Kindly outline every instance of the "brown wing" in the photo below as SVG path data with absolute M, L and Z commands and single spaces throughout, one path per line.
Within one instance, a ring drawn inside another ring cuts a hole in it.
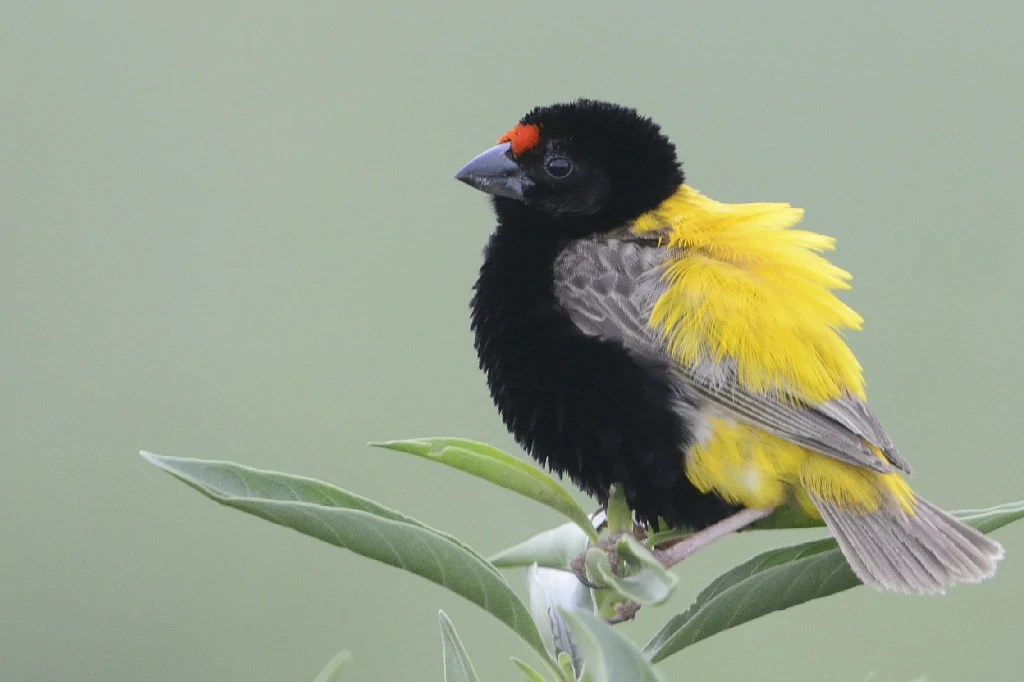
M 660 332 L 648 324 L 653 305 L 665 288 L 661 280 L 661 267 L 669 252 L 655 241 L 628 238 L 579 239 L 565 248 L 556 261 L 554 271 L 554 292 L 557 299 L 580 330 L 587 334 L 619 342 L 634 352 L 657 357 L 673 367 L 681 381 L 685 381 L 712 405 L 727 414 L 796 444 L 848 463 L 885 473 L 897 468 L 909 472 L 910 466 L 899 453 L 875 416 L 863 401 L 849 395 L 817 405 L 807 405 L 796 401 L 780 402 L 773 396 L 754 392 L 738 385 L 734 364 L 728 361 L 698 366 L 684 366 L 675 361 L 664 347 Z M 879 458 L 869 444 L 879 449 L 886 459 Z

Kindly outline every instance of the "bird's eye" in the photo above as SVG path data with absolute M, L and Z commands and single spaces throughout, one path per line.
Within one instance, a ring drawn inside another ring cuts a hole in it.
M 559 156 L 548 159 L 545 164 L 545 168 L 548 174 L 555 178 L 563 178 L 569 175 L 573 169 L 573 164 L 568 158 Z

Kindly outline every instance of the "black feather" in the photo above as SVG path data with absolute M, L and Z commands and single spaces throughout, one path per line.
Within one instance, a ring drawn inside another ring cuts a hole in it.
M 671 524 L 702 528 L 737 510 L 716 495 L 699 492 L 685 476 L 683 454 L 694 439 L 693 427 L 672 405 L 678 398 L 665 365 L 628 352 L 621 344 L 583 334 L 558 304 L 553 291 L 553 263 L 568 241 L 614 229 L 656 207 L 684 182 L 674 148 L 653 122 L 630 109 L 584 99 L 575 103 L 535 109 L 521 121 L 540 125 L 543 144 L 521 156 L 520 165 L 537 180 L 542 194 L 524 202 L 496 197 L 494 204 L 499 223 L 487 246 L 471 305 L 475 346 L 492 396 L 505 424 L 520 445 L 545 466 L 570 477 L 580 487 L 605 503 L 610 485 L 619 482 L 641 520 L 654 521 L 660 516 Z M 545 154 L 569 154 L 587 182 L 602 178 L 600 193 L 580 183 L 545 183 L 539 175 Z

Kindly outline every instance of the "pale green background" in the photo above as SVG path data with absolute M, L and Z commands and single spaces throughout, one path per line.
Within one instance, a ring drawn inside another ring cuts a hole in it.
M 873 405 L 917 470 L 915 487 L 946 507 L 980 506 L 1024 498 L 1021 422 L 1022 249 L 1024 6 L 1017 2 L 590 3 L 289 3 L 10 2 L 0 25 L 0 153 L 3 473 L 0 479 L 0 680 L 308 680 L 342 646 L 355 651 L 352 680 L 440 680 L 437 608 L 449 611 L 485 681 L 518 679 L 506 657 L 530 654 L 509 632 L 471 605 L 427 583 L 219 506 L 144 464 L 135 451 L 227 459 L 318 476 L 401 508 L 490 552 L 557 521 L 551 514 L 453 471 L 362 445 L 372 439 L 455 433 L 513 449 L 488 399 L 467 331 L 467 300 L 492 219 L 485 198 L 450 179 L 453 173 L 534 105 L 585 95 L 629 103 L 656 117 L 679 144 L 691 183 L 720 200 L 788 200 L 807 209 L 807 225 L 839 237 L 838 263 L 854 271 L 856 289 L 846 297 L 868 320 L 852 341 L 867 369 Z M 1024 525 L 998 533 L 1010 553 L 994 582 L 926 600 L 859 590 L 772 616 L 697 646 L 663 666 L 666 680 L 1004 680 L 1018 680 L 1022 669 Z M 624 628 L 641 641 L 717 572 L 761 549 L 814 532 L 733 538 L 685 564 L 680 599 Z

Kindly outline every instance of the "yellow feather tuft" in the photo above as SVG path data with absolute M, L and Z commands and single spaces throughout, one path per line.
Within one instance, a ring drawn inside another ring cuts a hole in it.
M 811 495 L 849 511 L 870 514 L 885 504 L 897 503 L 907 514 L 913 514 L 916 498 L 910 487 L 898 473 L 884 474 L 843 462 L 806 449 L 756 428 L 730 419 L 710 418 L 708 437 L 691 447 L 686 456 L 686 474 L 697 488 L 704 492 L 713 491 L 731 503 L 754 508 L 768 508 L 796 502 L 807 514 L 820 517 Z
M 723 204 L 707 197 L 684 184 L 674 195 L 633 223 L 634 233 L 658 232 L 676 255 L 669 260 L 662 275 L 668 286 L 653 308 L 650 324 L 663 332 L 670 352 L 682 363 L 693 366 L 735 360 L 739 383 L 750 390 L 775 393 L 781 398 L 795 398 L 815 404 L 847 393 L 865 399 L 862 368 L 840 334 L 841 329 L 860 329 L 863 319 L 833 294 L 833 290 L 848 289 L 851 275 L 818 254 L 834 247 L 834 238 L 808 231 L 790 229 L 803 218 L 803 210 L 784 203 Z

